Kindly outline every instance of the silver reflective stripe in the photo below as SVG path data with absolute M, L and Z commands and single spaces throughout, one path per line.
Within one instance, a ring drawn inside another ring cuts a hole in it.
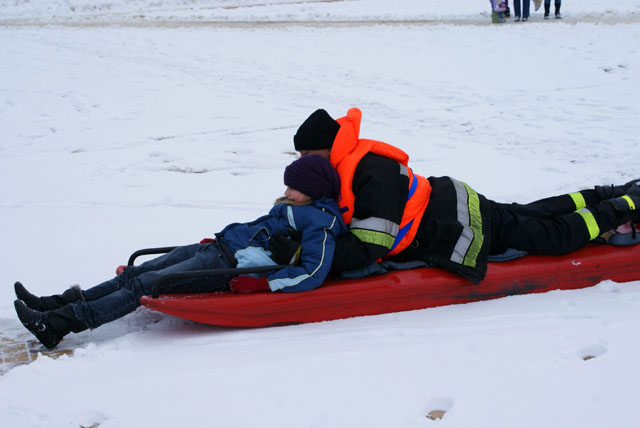
M 466 187 L 460 182 L 454 179 L 451 179 L 456 191 L 457 203 L 457 219 L 463 226 L 463 230 L 456 244 L 450 260 L 460 264 L 463 264 L 466 255 L 474 239 L 474 231 L 470 228 L 469 196 Z
M 287 209 L 287 217 L 290 225 L 293 229 L 297 230 L 297 228 L 295 222 L 292 206 L 288 204 Z
M 408 177 L 409 175 L 408 168 L 407 166 L 403 164 L 399 164 L 400 166 L 400 174 Z
M 294 278 L 286 278 L 276 279 L 268 281 L 271 291 L 277 291 L 287 287 L 295 286 L 299 284 L 303 281 L 311 277 L 311 275 L 305 273 Z
M 361 229 L 375 231 L 380 232 L 396 237 L 398 233 L 400 226 L 392 221 L 380 218 L 372 217 L 364 219 L 359 219 L 353 218 L 349 229 Z
M 327 231 L 333 229 L 336 224 L 337 217 L 334 217 L 330 226 L 323 228 L 324 237 L 323 235 L 321 256 L 318 264 L 314 270 L 310 273 L 305 273 L 294 278 L 283 278 L 271 280 L 269 282 L 269 286 L 272 291 L 276 291 L 288 287 L 294 286 L 311 277 L 322 267 L 325 262 L 326 248 L 328 233 Z

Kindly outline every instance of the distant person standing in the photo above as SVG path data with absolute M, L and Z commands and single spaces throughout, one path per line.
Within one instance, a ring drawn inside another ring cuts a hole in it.
M 491 8 L 492 9 L 491 14 L 492 23 L 496 24 L 499 23 L 506 23 L 505 14 L 508 9 L 507 1 L 503 0 L 490 0 Z
M 562 19 L 562 16 L 560 12 L 561 4 L 561 0 L 555 0 L 554 4 L 555 8 L 555 18 L 558 19 Z M 544 19 L 550 19 L 550 8 L 551 0 L 545 0 L 544 4 L 545 10 L 544 15 Z
M 514 14 L 515 16 L 514 21 L 517 22 L 522 21 L 524 22 L 528 20 L 530 13 L 530 0 L 513 0 Z

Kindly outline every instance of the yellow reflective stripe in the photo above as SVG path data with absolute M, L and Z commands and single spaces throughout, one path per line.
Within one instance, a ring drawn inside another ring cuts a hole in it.
M 636 208 L 636 207 L 632 199 L 627 195 L 623 195 L 622 198 L 626 200 L 628 203 L 631 211 L 635 210 Z
M 468 193 L 468 202 L 470 218 L 470 226 L 474 233 L 474 237 L 470 247 L 464 259 L 464 265 L 474 267 L 476 266 L 476 261 L 483 243 L 484 237 L 482 230 L 482 219 L 480 209 L 480 203 L 478 195 L 474 190 L 465 183 L 463 183 Z
M 600 230 L 596 220 L 592 213 L 588 209 L 584 208 L 577 212 L 582 218 L 588 230 L 590 236 L 590 240 L 597 238 L 600 234 Z
M 364 242 L 382 246 L 388 249 L 391 249 L 396 238 L 385 233 L 374 231 L 362 229 L 350 229 L 351 233 L 355 235 L 359 239 Z
M 583 195 L 579 192 L 573 192 L 575 193 L 570 193 L 569 195 L 572 199 L 575 205 L 576 209 L 576 211 L 585 208 L 587 205 Z
M 454 179 L 451 179 L 455 189 L 457 201 L 456 203 L 457 215 L 457 220 L 463 228 L 454 247 L 450 260 L 456 263 L 471 267 L 475 267 L 478 256 L 483 244 L 484 238 L 482 228 L 482 218 L 480 210 L 480 203 L 478 194 L 470 187 L 467 184 Z

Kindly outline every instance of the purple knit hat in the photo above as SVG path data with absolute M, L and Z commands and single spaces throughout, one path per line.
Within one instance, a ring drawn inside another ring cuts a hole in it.
M 284 174 L 284 184 L 309 196 L 313 199 L 318 199 L 324 197 L 330 197 L 337 200 L 340 193 L 340 179 L 335 169 L 329 161 L 320 155 L 306 155 L 296 160 L 286 167 Z

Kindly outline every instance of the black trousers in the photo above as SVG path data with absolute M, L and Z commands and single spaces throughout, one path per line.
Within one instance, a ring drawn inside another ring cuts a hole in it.
M 628 215 L 617 211 L 610 205 L 602 204 L 594 190 L 584 190 L 575 193 L 573 197 L 569 194 L 552 197 L 526 204 L 506 204 L 490 201 L 491 213 L 491 239 L 490 254 L 499 254 L 510 248 L 527 251 L 533 254 L 545 254 L 556 255 L 568 253 L 586 245 L 597 231 L 601 234 L 615 228 L 628 220 Z M 583 206 L 577 206 L 575 196 L 580 193 L 589 212 L 585 214 L 591 221 L 589 225 L 584 215 L 577 212 Z

